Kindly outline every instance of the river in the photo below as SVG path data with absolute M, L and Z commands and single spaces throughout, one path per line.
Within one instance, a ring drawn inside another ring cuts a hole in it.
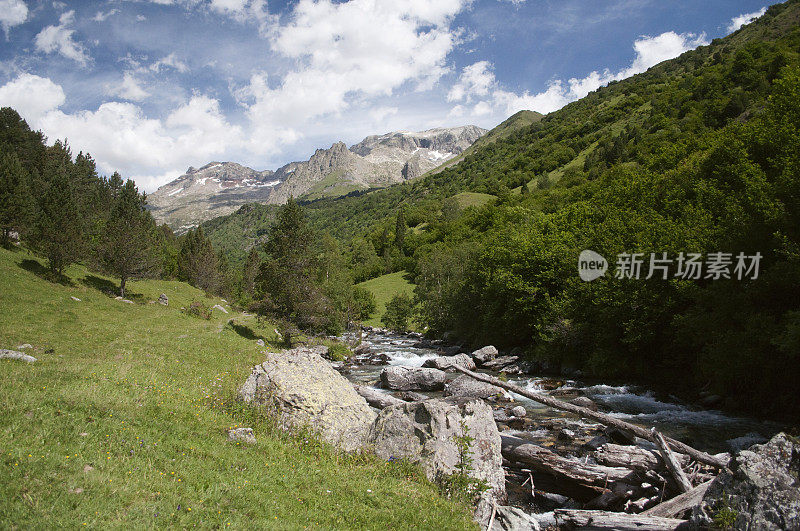
M 711 454 L 736 451 L 756 443 L 764 442 L 783 427 L 778 423 L 728 415 L 718 410 L 704 409 L 680 402 L 674 397 L 661 395 L 640 386 L 616 383 L 551 377 L 534 375 L 508 377 L 508 381 L 531 391 L 552 394 L 559 397 L 585 396 L 597 403 L 602 410 L 623 420 L 649 428 L 654 426 L 665 434 Z M 382 365 L 360 364 L 358 358 L 343 371 L 352 382 L 380 389 L 379 375 L 386 365 L 422 366 L 425 360 L 441 355 L 432 349 L 415 346 L 419 341 L 418 337 L 372 331 L 366 334 L 362 341 L 370 346 L 373 354 L 385 354 L 389 359 Z M 553 424 L 562 421 L 571 428 L 583 426 L 589 428 L 597 425 L 577 419 L 570 414 L 553 409 L 516 394 L 511 394 L 514 404 L 494 404 L 496 409 L 513 405 L 524 405 L 530 420 L 524 430 L 508 430 L 505 432 L 542 444 L 552 445 L 555 438 Z M 424 393 L 431 397 L 441 396 L 441 393 Z M 448 378 L 456 378 L 455 373 Z

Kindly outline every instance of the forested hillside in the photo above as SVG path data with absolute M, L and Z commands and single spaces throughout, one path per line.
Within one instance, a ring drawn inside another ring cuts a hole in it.
M 328 232 L 349 245 L 348 259 L 356 281 L 405 268 L 416 278 L 416 304 L 422 320 L 433 333 L 453 332 L 467 342 L 522 348 L 547 366 L 580 369 L 595 375 L 635 378 L 695 392 L 701 389 L 723 395 L 729 407 L 797 418 L 800 408 L 794 399 L 800 390 L 800 214 L 797 147 L 800 143 L 800 1 L 772 6 L 762 18 L 729 36 L 661 64 L 640 75 L 612 84 L 511 134 L 474 150 L 457 165 L 411 183 L 344 199 L 315 201 L 306 205 L 311 227 Z M 619 253 L 666 254 L 674 260 L 666 278 L 614 278 L 614 264 Z M 733 261 L 729 277 L 686 279 L 677 274 L 679 253 L 699 253 L 705 258 L 720 251 Z M 578 278 L 577 259 L 582 249 L 592 249 L 608 259 L 612 266 L 606 277 L 588 284 Z M 737 255 L 761 256 L 759 276 L 737 279 L 733 268 Z M 466 208 L 452 197 L 463 192 L 492 194 L 497 200 L 480 207 Z M 216 231 L 225 229 L 250 210 L 216 222 Z M 250 226 L 247 238 L 252 242 L 260 230 Z

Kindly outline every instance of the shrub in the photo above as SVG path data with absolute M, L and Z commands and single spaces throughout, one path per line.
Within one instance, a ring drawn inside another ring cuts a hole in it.
M 203 302 L 195 300 L 185 309 L 185 313 L 191 316 L 208 320 L 210 320 L 212 315 L 212 309 L 203 303 Z

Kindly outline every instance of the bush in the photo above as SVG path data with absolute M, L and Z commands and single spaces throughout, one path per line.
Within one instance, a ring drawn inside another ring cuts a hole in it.
M 195 300 L 185 310 L 185 314 L 195 317 L 210 320 L 212 315 L 212 311 L 210 307 L 206 306 L 203 302 Z
M 406 331 L 414 311 L 414 304 L 410 296 L 404 293 L 400 293 L 393 297 L 386 306 L 386 311 L 382 318 L 382 323 L 390 329 L 397 331 Z

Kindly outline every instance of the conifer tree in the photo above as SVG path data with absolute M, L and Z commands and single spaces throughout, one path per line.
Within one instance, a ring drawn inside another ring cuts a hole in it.
M 12 231 L 22 234 L 31 215 L 31 197 L 28 182 L 29 178 L 16 153 L 5 153 L 0 158 L 0 232 L 0 245 L 8 245 Z
M 120 189 L 106 220 L 97 250 L 97 259 L 102 269 L 120 279 L 120 296 L 125 297 L 127 280 L 149 276 L 157 270 L 158 261 L 154 248 L 156 227 L 151 215 L 145 208 L 145 202 L 132 181 L 128 180 Z

